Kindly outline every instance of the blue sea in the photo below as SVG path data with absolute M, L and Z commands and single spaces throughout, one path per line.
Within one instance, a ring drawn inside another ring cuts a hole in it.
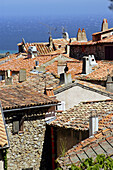
M 0 53 L 4 53 L 9 51 L 10 53 L 14 53 L 18 51 L 17 44 L 22 41 L 22 36 L 25 40 L 25 42 L 48 42 L 50 31 L 53 38 L 61 38 L 62 36 L 62 30 L 63 26 L 65 30 L 69 33 L 69 37 L 76 37 L 77 35 L 78 28 L 80 27 L 81 29 L 85 28 L 86 33 L 88 40 L 92 40 L 92 33 L 100 31 L 103 18 L 107 18 L 109 26 L 109 28 L 113 27 L 113 13 L 111 16 L 107 15 L 105 16 L 101 15 L 87 16 L 89 15 L 75 16 L 46 16 L 42 17 L 38 16 L 30 17 L 0 17 Z

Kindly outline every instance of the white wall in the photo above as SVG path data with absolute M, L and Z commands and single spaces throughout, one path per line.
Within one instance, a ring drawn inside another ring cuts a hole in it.
M 110 99 L 109 97 L 105 96 L 89 90 L 83 88 L 78 86 L 75 86 L 71 88 L 62 92 L 57 94 L 56 97 L 59 101 L 65 101 L 65 108 L 66 110 L 73 107 L 75 105 L 76 105 L 81 102 L 86 101 L 96 101 L 101 100 Z

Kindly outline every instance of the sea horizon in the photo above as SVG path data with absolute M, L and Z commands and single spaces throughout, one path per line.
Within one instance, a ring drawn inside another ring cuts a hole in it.
M 78 29 L 81 28 L 81 30 L 84 28 L 86 32 L 87 39 L 90 40 L 92 39 L 92 33 L 101 31 L 101 27 L 102 21 L 105 17 L 108 21 L 108 26 L 109 28 L 113 27 L 113 22 L 112 24 L 113 16 L 113 15 L 109 15 L 107 14 L 105 15 L 95 15 L 89 16 L 91 15 L 73 16 L 60 16 L 62 17 L 56 16 L 43 16 L 39 17 L 35 16 L 27 17 L 0 17 L 0 53 L 5 53 L 7 52 L 14 53 L 18 52 L 18 49 L 17 44 L 22 41 L 22 38 L 24 38 L 26 42 L 30 43 L 35 42 L 48 42 L 49 38 L 50 33 L 51 34 L 53 39 L 60 38 L 62 38 L 62 28 L 64 28 L 66 32 L 68 32 L 70 38 L 76 37 Z

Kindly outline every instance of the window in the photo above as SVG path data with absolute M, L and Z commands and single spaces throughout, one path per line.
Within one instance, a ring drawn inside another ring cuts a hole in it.
M 21 117 L 18 118 L 16 117 L 13 117 L 13 132 L 14 134 L 20 132 L 18 131 L 23 131 L 23 125 L 24 121 L 23 117 L 19 118 Z

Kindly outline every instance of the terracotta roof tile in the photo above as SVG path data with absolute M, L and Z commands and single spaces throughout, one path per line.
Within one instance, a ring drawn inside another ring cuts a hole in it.
M 57 102 L 57 100 L 53 98 L 51 98 L 41 93 L 44 92 L 45 82 L 45 80 L 42 73 L 40 76 L 35 75 L 35 77 L 33 74 L 33 77 L 31 76 L 29 76 L 28 80 L 20 84 L 14 85 L 4 86 L 0 88 L 0 99 L 2 103 L 3 109 L 7 109 L 14 108 L 23 107 L 39 105 L 52 104 Z M 55 83 L 56 84 L 55 80 L 53 79 L 52 78 L 51 75 L 47 75 L 46 78 L 48 81 L 47 86 L 49 82 L 49 84 L 50 86 Z M 53 82 L 52 80 L 53 80 L 55 81 Z M 31 78 L 32 77 L 32 80 Z
M 91 35 L 96 35 L 106 33 L 113 30 L 113 28 L 112 28 L 99 32 L 94 33 Z
M 85 80 L 91 80 L 89 81 L 93 80 L 102 81 L 106 81 L 107 79 L 108 73 L 109 75 L 112 71 L 113 69 L 113 62 L 111 61 L 97 61 L 98 65 L 94 68 L 93 72 L 90 73 L 86 75 L 81 75 L 77 77 L 78 79 Z M 109 74 L 108 72 L 108 68 L 109 70 Z
M 72 42 L 68 45 L 81 45 L 79 46 L 84 45 L 94 45 L 102 43 L 113 43 L 113 35 L 112 35 L 108 37 L 100 40 L 98 41 L 93 41 L 91 40 L 87 42 L 83 42 L 75 41 Z M 99 32 L 99 34 L 100 34 L 100 33 Z
M 0 65 L 0 70 L 3 71 L 8 70 L 15 71 L 19 71 L 21 69 L 26 69 L 26 71 L 30 71 L 30 70 L 34 69 L 35 63 L 35 61 L 39 61 L 39 65 L 40 65 L 55 57 L 56 56 L 50 56 L 52 55 L 46 56 L 38 56 L 34 58 L 29 58 L 25 55 L 22 54 L 21 57 L 14 57 L 13 59 L 6 62 Z
M 6 132 L 5 128 L 4 119 L 3 121 L 3 117 L 2 113 L 3 114 L 0 106 L 0 147 L 5 147 L 3 146 L 8 145 L 8 141 Z
M 99 129 L 102 129 L 106 127 L 108 128 L 112 126 L 110 125 L 113 124 L 112 116 L 113 106 L 113 101 L 111 100 L 106 100 L 104 101 L 94 101 L 88 103 L 86 102 L 81 103 L 66 111 L 64 111 L 61 113 L 57 113 L 56 118 L 55 120 L 50 123 L 51 125 L 56 126 L 67 128 L 71 128 L 77 130 L 88 130 L 89 128 L 89 119 L 91 112 L 91 111 L 93 108 L 98 116 L 99 120 Z M 103 123 L 101 119 L 103 119 L 104 121 L 104 123 Z M 106 121 L 104 120 L 107 120 L 108 123 L 106 123 Z M 109 117 L 106 116 L 109 115 Z M 112 123 L 109 123 L 110 122 Z
M 102 154 L 102 153 L 106 155 L 107 156 L 112 156 L 113 150 L 113 131 L 112 131 L 109 129 L 108 129 L 105 131 L 98 132 L 98 136 L 102 136 L 101 141 L 100 143 L 100 138 L 96 139 L 95 136 L 97 136 L 97 134 L 92 137 L 85 140 L 78 144 L 73 148 L 69 150 L 65 153 L 64 157 L 59 157 L 57 160 L 60 166 L 64 169 L 66 168 L 69 169 L 69 168 L 72 163 L 77 164 L 79 163 L 77 162 L 82 162 L 83 157 L 85 159 L 89 157 L 93 157 L 95 159 L 97 155 L 98 154 Z M 109 132 L 109 139 L 107 136 L 108 134 L 105 132 Z M 83 143 L 86 145 L 81 146 L 81 143 Z M 94 139 L 93 142 L 92 144 L 92 139 Z M 88 144 L 87 142 L 88 139 Z M 95 144 L 94 142 L 95 140 Z M 112 145 L 111 143 L 112 141 Z
M 50 49 L 49 46 L 49 44 L 47 43 L 27 43 L 26 42 L 25 47 L 27 53 L 28 51 L 29 46 L 36 46 L 37 50 L 39 55 L 44 55 L 50 53 L 52 51 L 54 51 L 54 49 Z
M 68 41 L 63 38 L 61 39 L 53 39 L 53 43 L 56 49 L 62 48 L 66 49 L 65 48 L 68 43 Z

